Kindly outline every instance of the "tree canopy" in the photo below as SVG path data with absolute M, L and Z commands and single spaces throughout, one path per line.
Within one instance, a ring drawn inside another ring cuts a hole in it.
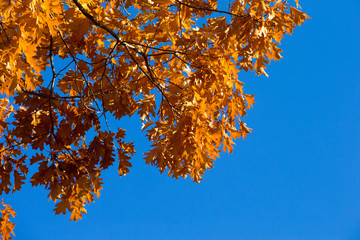
M 120 177 L 130 172 L 131 156 L 136 152 L 133 143 L 126 141 L 125 128 L 112 129 L 109 123 L 127 117 L 139 117 L 143 123 L 142 128 L 152 145 L 145 155 L 145 162 L 176 178 L 189 176 L 198 183 L 207 169 L 211 168 L 221 152 L 231 152 L 236 138 L 245 137 L 251 131 L 242 119 L 254 103 L 254 95 L 246 94 L 238 75 L 240 71 L 253 71 L 258 75 L 266 75 L 266 66 L 273 60 L 281 60 L 280 42 L 282 38 L 304 22 L 309 17 L 300 10 L 297 0 L 293 4 L 283 0 L 230 0 L 224 4 L 214 0 L 4 0 L 0 4 L 0 160 L 0 194 L 18 191 L 28 178 L 33 186 L 43 185 L 49 192 L 48 198 L 56 202 L 54 210 L 56 214 L 71 212 L 70 219 L 77 221 L 86 211 L 84 206 L 99 197 L 102 186 L 101 172 L 117 161 Z M 15 215 L 11 207 L 3 203 L 4 209 L 0 211 L 2 239 L 10 239 L 14 225 L 8 218 Z M 39 167 L 28 177 L 30 165 Z

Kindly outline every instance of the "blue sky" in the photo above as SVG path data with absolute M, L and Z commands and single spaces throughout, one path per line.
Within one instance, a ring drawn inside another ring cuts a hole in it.
M 99 199 L 87 207 L 88 212 L 80 222 L 69 222 L 69 216 L 55 215 L 52 210 L 55 205 L 47 200 L 47 192 L 40 187 L 32 188 L 28 183 L 20 192 L 4 197 L 5 202 L 12 205 L 18 214 L 14 220 L 17 224 L 15 229 L 16 239 L 38 240 L 79 239 L 123 239 L 177 239 L 310 240 L 315 239 L 360 240 L 360 62 L 360 2 L 356 0 L 340 1 L 317 1 L 301 0 L 300 5 L 312 18 L 282 41 L 283 61 L 272 63 L 268 68 L 269 78 L 245 74 L 240 76 L 247 93 L 256 95 L 256 103 L 245 119 L 248 126 L 254 129 L 254 133 L 247 136 L 246 140 L 239 140 L 232 154 L 223 154 L 200 184 L 193 183 L 190 178 L 178 180 L 162 175 L 153 167 L 145 165 L 142 154 L 147 148 L 148 144 L 141 131 L 139 122 L 125 121 L 121 127 L 128 128 L 128 140 L 134 141 L 138 152 L 133 159 L 133 168 L 126 177 L 119 178 L 115 166 L 104 173 L 104 188 Z

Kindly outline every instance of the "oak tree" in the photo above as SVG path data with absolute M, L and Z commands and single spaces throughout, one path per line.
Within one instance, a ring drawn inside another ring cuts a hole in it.
M 190 176 L 195 182 L 199 182 L 207 169 L 211 168 L 221 152 L 231 152 L 235 139 L 245 136 L 251 132 L 242 119 L 254 103 L 254 95 L 243 93 L 244 84 L 238 78 L 239 71 L 253 71 L 258 75 L 266 75 L 266 66 L 273 60 L 281 60 L 280 40 L 309 17 L 299 10 L 298 0 L 291 3 L 281 0 L 230 0 L 225 2 L 212 0 L 1 0 L 0 5 L 0 144 L 0 194 L 18 191 L 27 178 L 33 186 L 43 185 L 49 192 L 48 198 L 56 202 L 54 210 L 56 214 L 71 212 L 70 219 L 77 221 L 86 211 L 84 206 L 99 197 L 102 186 L 101 172 L 117 162 L 120 176 L 126 175 L 130 171 L 131 157 L 135 152 L 133 143 L 126 141 L 124 128 L 113 129 L 114 124 L 109 125 L 109 121 L 117 121 L 125 117 L 139 117 L 143 124 L 142 128 L 152 145 L 144 157 L 146 163 L 155 166 L 175 178 Z M 14 225 L 8 220 L 14 213 L 10 206 L 4 205 L 5 209 L 1 210 L 1 229 L 3 239 L 9 239 Z M 28 176 L 30 165 L 35 165 L 39 168 Z

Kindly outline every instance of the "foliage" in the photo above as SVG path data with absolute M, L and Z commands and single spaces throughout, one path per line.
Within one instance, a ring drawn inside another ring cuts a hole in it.
M 143 123 L 143 129 L 152 145 L 150 150 L 145 153 L 145 161 L 176 178 L 189 176 L 198 183 L 206 170 L 212 167 L 220 152 L 231 152 L 236 138 L 244 137 L 251 132 L 242 119 L 254 103 L 254 95 L 245 94 L 238 76 L 239 71 L 244 70 L 266 75 L 265 69 L 271 60 L 281 59 L 279 44 L 284 35 L 289 34 L 309 17 L 297 8 L 282 0 L 241 0 L 229 1 L 227 9 L 220 8 L 216 0 L 2 0 L 0 4 L 0 89 L 2 96 L 0 104 L 0 177 L 0 194 L 18 191 L 27 177 L 29 165 L 38 164 L 38 170 L 30 178 L 33 186 L 43 185 L 49 192 L 49 198 L 56 202 L 55 214 L 71 212 L 71 220 L 78 220 L 86 211 L 84 206 L 99 196 L 102 185 L 101 172 L 114 164 L 117 155 L 119 175 L 127 175 L 131 166 L 130 158 L 135 152 L 133 143 L 125 142 L 125 130 L 120 128 L 115 131 L 108 126 L 108 118 L 119 120 L 126 116 L 139 116 Z M 37 153 L 30 156 L 30 151 Z
M 3 199 L 0 204 L 1 205 L 5 208 L 4 209 L 0 209 L 0 226 L 1 240 L 13 239 L 11 235 L 14 235 L 13 229 L 14 231 L 15 224 L 10 222 L 10 217 L 15 217 L 16 214 L 12 208 L 8 205 L 3 202 Z

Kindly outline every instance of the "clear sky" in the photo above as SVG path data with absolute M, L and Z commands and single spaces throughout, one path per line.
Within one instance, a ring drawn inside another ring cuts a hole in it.
M 269 78 L 247 74 L 241 75 L 241 81 L 245 82 L 245 92 L 256 95 L 256 103 L 245 119 L 248 126 L 254 129 L 254 133 L 247 136 L 246 140 L 239 140 L 232 154 L 223 154 L 212 169 L 208 171 L 200 184 L 193 183 L 190 178 L 178 180 L 160 174 L 156 168 L 145 165 L 142 154 L 148 148 L 148 143 L 140 129 L 140 122 L 124 121 L 123 128 L 128 128 L 128 139 L 135 142 L 137 153 L 133 159 L 133 168 L 126 177 L 119 178 L 115 165 L 104 173 L 104 188 L 99 199 L 87 207 L 88 213 L 79 222 L 69 222 L 69 215 L 54 215 L 52 202 L 48 202 L 47 193 L 42 187 L 32 188 L 28 182 L 20 192 L 4 197 L 5 202 L 13 206 L 18 214 L 14 220 L 17 224 L 15 228 L 16 239 L 37 240 L 82 239 L 90 240 L 135 239 L 214 239 L 271 240 L 360 240 L 360 53 L 360 0 L 337 1 L 333 0 L 321 1 L 300 0 L 301 7 L 311 18 L 306 23 L 282 41 L 283 61 L 272 63 L 268 68 Z

